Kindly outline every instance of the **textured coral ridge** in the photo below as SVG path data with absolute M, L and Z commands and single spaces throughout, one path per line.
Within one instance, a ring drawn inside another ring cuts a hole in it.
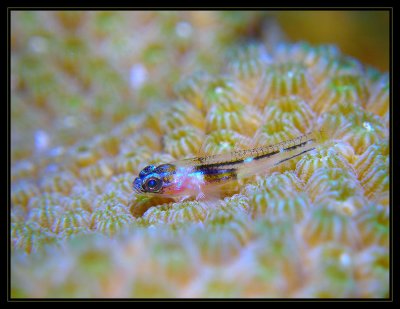
M 199 72 L 183 78 L 175 87 L 174 99 L 127 118 L 107 133 L 77 140 L 70 146 L 60 133 L 61 146 L 36 154 L 25 149 L 13 152 L 11 199 L 12 297 L 387 297 L 389 293 L 389 147 L 388 142 L 389 96 L 388 75 L 377 72 L 342 54 L 334 47 L 284 43 L 269 49 L 260 43 L 234 50 L 218 74 Z M 177 202 L 163 198 L 151 198 L 133 194 L 131 181 L 145 165 L 162 163 L 203 153 L 218 153 L 234 149 L 275 143 L 326 125 L 333 128 L 330 139 L 316 150 L 264 174 L 229 185 L 221 196 L 210 200 Z M 62 22 L 73 23 L 71 16 L 60 16 Z

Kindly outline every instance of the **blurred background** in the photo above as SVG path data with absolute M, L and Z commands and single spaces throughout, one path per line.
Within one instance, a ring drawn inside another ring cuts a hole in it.
M 338 46 L 343 52 L 356 58 L 365 64 L 373 66 L 382 71 L 387 71 L 389 67 L 389 12 L 383 11 L 198 11 L 160 12 L 144 11 L 11 11 L 11 107 L 12 129 L 12 159 L 22 159 L 31 156 L 33 151 L 42 151 L 55 144 L 69 145 L 75 143 L 77 135 L 82 138 L 91 136 L 100 131 L 105 132 L 130 115 L 140 112 L 152 102 L 175 99 L 174 88 L 177 83 L 196 70 L 203 70 L 212 73 L 218 72 L 226 61 L 226 52 L 232 46 L 256 40 L 275 40 L 303 41 L 315 44 L 333 44 Z
M 283 32 L 293 41 L 303 40 L 314 44 L 329 43 L 337 44 L 344 53 L 355 57 L 365 63 L 376 67 L 383 71 L 387 71 L 389 67 L 389 12 L 384 11 L 279 11 L 270 13 L 275 17 L 282 28 Z

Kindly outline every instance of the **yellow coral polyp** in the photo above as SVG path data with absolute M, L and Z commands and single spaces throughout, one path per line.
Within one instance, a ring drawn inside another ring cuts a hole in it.
M 371 94 L 367 103 L 366 109 L 371 112 L 383 117 L 389 114 L 389 78 L 388 74 L 384 74 L 377 82 L 375 86 L 373 84 Z
M 129 147 L 128 145 L 124 147 L 131 149 L 129 150 L 134 151 L 136 147 L 140 147 L 140 146 L 148 148 L 148 149 L 153 151 L 157 151 L 161 150 L 162 141 L 159 135 L 155 133 L 154 132 L 153 130 L 149 129 L 142 129 L 144 130 L 139 130 L 137 131 L 128 138 L 129 142 Z
M 300 179 L 307 183 L 310 178 L 315 172 L 317 170 L 322 167 L 337 168 L 341 168 L 349 171 L 355 173 L 354 169 L 352 167 L 342 155 L 337 152 L 334 148 L 330 147 L 331 148 L 319 148 L 315 153 L 311 154 L 306 154 L 297 162 L 296 169 L 296 173 Z
M 67 211 L 60 215 L 54 223 L 52 229 L 52 231 L 58 234 L 68 229 L 73 229 L 85 227 L 89 227 L 91 214 L 88 212 L 82 209 L 76 209 L 78 210 L 71 211 Z
M 235 79 L 229 78 L 222 76 L 212 78 L 208 83 L 204 91 L 204 101 L 207 109 L 217 106 L 224 103 L 228 104 L 231 102 L 241 102 L 245 104 L 252 103 L 249 95 L 246 89 L 242 89 L 238 83 Z
M 357 156 L 354 151 L 353 147 L 347 142 L 342 141 L 338 140 L 334 140 L 333 143 L 333 148 L 339 153 L 353 166 L 357 158 Z
M 266 106 L 264 110 L 264 119 L 265 123 L 274 120 L 279 120 L 284 121 L 290 123 L 303 133 L 308 133 L 313 127 L 313 121 L 315 117 L 314 113 L 305 101 L 299 97 L 295 96 L 290 96 L 286 97 L 283 97 L 270 101 Z
M 189 202 L 167 204 L 162 206 L 154 207 L 150 209 L 144 213 L 143 218 L 150 224 L 162 223 L 185 222 L 200 222 L 204 221 L 208 211 L 208 207 L 204 204 L 197 201 L 187 201 Z
M 181 127 L 174 130 L 170 133 L 164 136 L 165 150 L 169 153 L 176 158 L 184 158 L 196 156 L 198 154 L 201 147 L 203 138 L 203 134 L 200 130 L 195 127 L 189 126 L 184 126 L 186 127 Z
M 315 205 L 319 205 L 329 207 L 336 210 L 340 213 L 351 216 L 366 205 L 367 201 L 363 195 L 363 190 L 354 174 L 350 173 L 343 169 L 335 168 L 319 168 L 308 181 L 306 188 Z
M 217 154 L 231 151 L 235 149 L 243 149 L 251 147 L 252 143 L 251 139 L 237 132 L 230 130 L 219 130 L 209 134 L 206 138 L 201 149 L 203 153 L 213 154 Z
M 274 173 L 272 176 L 268 177 L 263 181 L 259 182 L 259 185 L 255 187 L 251 185 L 247 187 L 246 193 L 249 198 L 250 212 L 253 218 L 260 216 L 264 216 L 273 219 L 283 217 L 282 214 L 299 219 L 301 219 L 304 211 L 308 208 L 309 202 L 306 196 L 298 193 L 295 186 L 300 184 L 299 183 L 295 184 L 293 179 L 283 177 L 279 179 Z M 284 189 L 282 184 L 289 181 L 290 185 Z M 290 200 L 284 199 L 287 195 L 291 196 Z
M 232 53 L 228 65 L 228 69 L 241 83 L 245 88 L 254 90 L 256 87 L 259 80 L 266 69 L 268 64 L 270 64 L 272 61 L 271 57 L 266 50 L 265 46 L 261 44 L 253 44 L 243 47 L 241 47 L 233 52 Z
M 260 76 L 268 63 L 272 62 L 272 58 L 268 53 L 265 46 L 261 44 L 250 44 L 232 51 L 230 56 L 230 60 L 228 64 L 228 69 L 236 76 L 240 79 L 245 81 L 253 77 L 260 77 Z
M 11 201 L 13 205 L 20 205 L 20 206 L 25 208 L 30 203 L 31 199 L 39 195 L 39 189 L 34 183 L 30 182 L 22 181 L 20 181 L 15 184 L 14 185 L 11 190 Z
M 336 132 L 335 136 L 347 142 L 353 146 L 354 150 L 357 154 L 361 154 L 365 150 L 371 145 L 376 143 L 380 141 L 387 134 L 384 122 L 380 117 L 375 115 L 371 113 L 366 112 L 360 116 L 352 117 L 347 125 L 341 128 Z
M 212 213 L 208 212 L 205 224 L 206 229 L 214 231 L 215 233 L 219 233 L 219 231 L 229 232 L 237 238 L 241 245 L 246 245 L 251 238 L 252 232 L 249 225 L 250 223 L 249 218 L 246 213 L 240 212 L 236 213 L 228 212 L 223 209 L 219 209 Z
M 135 221 L 133 217 L 125 206 L 121 204 L 114 204 L 114 203 L 102 208 L 97 210 L 91 215 L 90 224 L 91 229 L 95 230 L 108 235 L 113 235 L 129 225 Z
M 316 113 L 321 114 L 337 102 L 354 102 L 360 106 L 365 107 L 369 96 L 369 92 L 364 79 L 362 76 L 350 75 L 341 75 L 333 77 L 320 86 L 314 98 L 311 102 L 311 106 Z
M 327 128 L 334 137 L 338 129 L 345 127 L 348 125 L 350 121 L 356 117 L 361 117 L 365 112 L 361 106 L 356 103 L 352 102 L 335 102 L 335 104 L 328 108 L 326 113 L 322 113 L 319 117 L 317 122 L 319 128 Z
M 207 83 L 211 78 L 211 76 L 204 72 L 198 72 L 182 79 L 175 88 L 175 90 L 178 96 L 194 105 L 197 108 L 201 110 L 205 110 L 204 93 Z
M 311 250 L 308 254 L 307 261 L 308 267 L 305 271 L 306 279 L 310 288 L 306 288 L 296 295 L 298 297 L 320 297 L 324 298 L 341 296 L 342 297 L 353 297 L 357 295 L 356 283 L 354 275 L 354 254 L 352 249 L 347 246 L 327 242 L 327 244 L 321 244 Z
M 291 171 L 287 171 L 283 173 L 274 173 L 269 176 L 265 178 L 262 178 L 257 181 L 257 185 L 260 190 L 265 190 L 267 191 L 274 187 L 278 187 L 285 188 L 289 191 L 298 192 L 302 192 L 304 189 L 304 185 L 303 181 L 299 179 L 295 173 Z
M 255 134 L 254 139 L 254 146 L 260 146 L 271 145 L 276 144 L 282 141 L 291 139 L 301 135 L 302 134 L 293 124 L 288 121 L 284 120 L 271 120 L 262 125 L 261 125 Z
M 308 246 L 313 247 L 330 241 L 344 244 L 354 248 L 358 248 L 360 240 L 357 228 L 353 221 L 347 216 L 339 213 L 331 208 L 323 207 L 319 207 L 317 208 L 313 208 L 302 223 L 300 229 L 301 235 Z
M 210 109 L 207 115 L 207 132 L 212 132 L 226 129 L 227 130 L 232 130 L 237 132 L 248 136 L 252 136 L 259 126 L 261 120 L 257 111 L 250 106 L 247 106 L 239 102 L 233 101 L 228 102 L 223 102 L 212 107 Z
M 52 175 L 48 175 L 48 177 L 43 179 L 40 186 L 43 191 L 49 193 L 54 192 L 58 192 L 62 194 L 69 194 L 72 188 L 78 181 L 78 179 L 74 177 L 72 173 L 68 172 L 63 172 Z
M 365 194 L 368 198 L 372 198 L 386 192 L 389 192 L 389 185 L 390 185 L 388 176 L 389 172 L 388 167 L 387 169 L 387 164 L 380 165 L 381 169 L 375 169 L 370 171 L 370 173 L 366 174 L 361 181 L 361 183 L 365 190 Z
M 82 168 L 96 163 L 100 156 L 99 153 L 95 152 L 94 150 L 84 146 L 79 146 L 72 152 L 71 153 L 71 158 L 72 156 L 77 169 L 81 169 Z
M 375 245 L 372 245 L 360 251 L 357 255 L 357 262 L 355 272 L 355 276 L 359 284 L 358 297 L 367 298 L 375 298 L 383 296 L 389 297 L 389 284 L 390 276 L 389 278 L 390 261 L 388 252 L 388 248 Z
M 178 102 L 174 104 L 173 103 L 163 119 L 161 120 L 163 129 L 167 134 L 175 129 L 185 126 L 193 126 L 203 131 L 205 130 L 205 120 L 203 114 L 196 108 L 192 105 L 187 102 Z
M 234 213 L 241 212 L 246 213 L 248 212 L 250 207 L 248 198 L 245 196 L 240 194 L 236 194 L 234 195 L 226 198 L 219 203 L 218 206 L 222 211 L 232 212 Z
M 14 247 L 20 249 L 24 252 L 29 254 L 37 251 L 43 246 L 47 244 L 52 244 L 56 242 L 57 238 L 54 234 L 47 230 L 41 229 L 39 225 L 35 222 L 31 223 L 14 224 L 11 228 L 11 237 Z
M 291 61 L 296 63 L 300 63 L 306 66 L 317 85 L 324 81 L 326 77 L 336 73 L 341 66 L 340 59 L 342 56 L 338 48 L 333 45 L 327 45 L 311 46 L 310 44 L 303 42 L 292 44 L 283 43 L 277 46 L 274 52 L 274 59 L 279 62 L 284 63 Z
M 270 101 L 276 99 L 287 96 L 295 95 L 305 99 L 310 99 L 313 93 L 313 82 L 307 71 L 303 65 L 298 64 L 284 63 L 286 64 L 272 65 L 267 68 L 263 78 L 262 78 L 257 86 L 255 97 L 255 104 L 263 108 L 267 106 Z
M 256 218 L 260 216 L 264 216 L 271 220 L 285 220 L 289 218 L 299 222 L 304 218 L 305 214 L 310 206 L 310 202 L 306 194 L 302 193 L 281 190 L 276 187 L 272 187 L 272 190 L 265 192 L 261 191 L 253 194 L 250 198 L 250 206 L 252 217 Z M 285 199 L 281 198 L 285 196 Z M 287 197 L 291 197 L 288 200 Z
M 389 213 L 388 208 L 377 205 L 372 204 L 365 208 L 360 211 L 356 215 L 356 221 L 359 232 L 361 236 L 361 243 L 364 248 L 375 244 L 380 246 L 387 247 L 389 244 Z
M 142 162 L 146 162 L 150 159 L 151 155 L 147 148 L 142 147 L 138 147 L 135 151 L 121 153 L 121 154 L 115 157 L 113 169 L 116 173 L 124 173 L 128 172 L 134 174 L 140 172 L 139 167 Z
M 358 182 L 356 177 L 353 173 L 349 173 L 347 170 L 340 168 L 331 168 L 323 167 L 316 170 L 308 182 L 306 188 L 312 199 L 315 200 L 324 194 L 329 194 L 341 189 L 346 186 L 355 190 L 355 193 L 362 194 L 362 189 Z
M 362 179 L 369 173 L 373 170 L 375 170 L 377 165 L 383 165 L 388 163 L 389 155 L 389 146 L 388 141 L 383 141 L 379 143 L 368 147 L 366 151 L 359 156 L 354 166 L 357 171 L 359 179 Z
M 223 265 L 231 262 L 235 260 L 240 254 L 242 248 L 241 241 L 241 237 L 234 235 L 231 231 L 225 230 L 220 230 L 215 234 L 216 230 L 212 230 L 214 237 L 207 237 L 206 231 L 198 231 L 196 235 L 193 236 L 195 244 L 199 253 L 201 262 L 206 265 Z
M 55 223 L 63 213 L 63 209 L 59 206 L 55 205 L 46 205 L 46 206 L 38 208 L 34 208 L 29 212 L 28 221 L 37 222 L 39 225 L 52 231 L 53 226 Z
M 88 193 L 86 191 L 86 193 L 78 195 L 74 195 L 66 196 L 62 201 L 62 207 L 69 210 L 73 211 L 79 209 L 86 210 L 84 211 L 92 212 L 93 210 L 94 205 L 92 203 L 92 196 Z
M 370 198 L 373 198 L 382 194 L 389 191 L 388 165 L 389 163 L 389 150 L 388 143 L 385 141 L 378 144 L 372 145 L 359 157 L 355 164 L 355 167 L 357 171 L 359 180 L 364 188 L 366 196 Z
M 97 163 L 81 169 L 80 174 L 81 179 L 86 180 L 90 180 L 94 179 L 103 178 L 107 179 L 112 176 L 113 172 L 112 167 L 112 163 L 107 160 L 99 160 Z

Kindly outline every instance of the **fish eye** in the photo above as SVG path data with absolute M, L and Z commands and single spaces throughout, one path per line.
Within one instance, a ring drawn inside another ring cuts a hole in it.
M 147 190 L 145 191 L 152 192 L 157 192 L 161 189 L 162 185 L 162 181 L 158 178 L 154 177 L 149 177 L 151 178 L 147 179 L 143 185 L 143 187 Z
M 152 189 L 153 188 L 157 185 L 157 183 L 155 179 L 151 179 L 147 182 L 147 186 Z

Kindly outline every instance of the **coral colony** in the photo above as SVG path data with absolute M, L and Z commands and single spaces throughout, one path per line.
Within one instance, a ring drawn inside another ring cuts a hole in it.
M 13 12 L 11 23 L 11 156 L 11 297 L 388 297 L 389 291 L 389 74 L 379 72 L 342 53 L 334 46 L 284 42 L 270 46 L 262 41 L 231 47 L 262 13 L 244 13 L 240 21 L 221 13 L 191 12 L 186 14 L 145 12 L 130 18 L 130 12 Z M 227 184 L 217 198 L 176 200 L 165 196 L 149 196 L 133 191 L 132 182 L 145 166 L 162 164 L 206 154 L 218 154 L 234 150 L 279 143 L 327 125 L 333 128 L 328 139 L 314 150 L 254 176 Z

